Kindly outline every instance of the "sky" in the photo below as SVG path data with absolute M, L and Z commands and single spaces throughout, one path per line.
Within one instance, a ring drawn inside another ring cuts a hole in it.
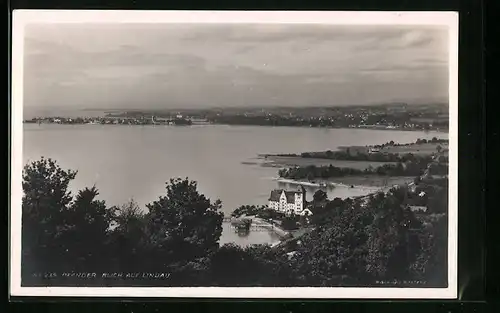
M 448 33 L 446 28 L 423 26 L 361 26 L 268 24 L 28 24 L 25 29 L 24 64 L 24 108 L 101 109 L 188 108 L 265 106 L 337 106 L 397 102 L 418 103 L 448 100 Z

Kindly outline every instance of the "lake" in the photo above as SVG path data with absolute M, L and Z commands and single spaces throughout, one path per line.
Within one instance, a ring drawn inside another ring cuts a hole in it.
M 23 141 L 23 160 L 25 164 L 43 156 L 55 159 L 64 168 L 80 171 L 70 189 L 75 190 L 94 185 L 100 190 L 100 199 L 106 200 L 108 205 L 120 205 L 133 198 L 141 207 L 164 194 L 165 182 L 174 177 L 188 178 L 197 181 L 199 191 L 212 200 L 219 199 L 223 202 L 223 212 L 227 215 L 242 204 L 266 204 L 271 190 L 277 188 L 294 188 L 276 182 L 273 178 L 277 176 L 277 169 L 253 164 L 259 154 L 296 153 L 307 151 L 335 150 L 339 146 L 381 144 L 392 140 L 399 143 L 413 142 L 417 139 L 448 138 L 448 133 L 351 129 L 328 129 L 284 127 L 206 125 L 185 127 L 159 126 L 24 124 Z M 247 237 L 240 237 L 230 229 L 229 225 L 225 224 L 221 243 L 232 242 L 240 244 L 273 242 L 279 239 L 276 235 L 266 232 L 251 232 Z M 362 195 L 372 192 L 371 188 L 357 189 L 339 187 L 327 191 L 330 198 L 339 197 L 343 198 Z M 307 198 L 311 200 L 314 189 L 308 189 Z

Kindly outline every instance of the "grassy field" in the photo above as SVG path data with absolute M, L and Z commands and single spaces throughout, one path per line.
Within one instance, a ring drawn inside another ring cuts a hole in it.
M 393 153 L 402 154 L 410 153 L 417 154 L 425 154 L 429 155 L 437 152 L 437 146 L 441 146 L 444 149 L 448 149 L 448 143 L 424 143 L 422 144 L 414 144 L 406 146 L 387 146 L 381 149 L 381 152 Z
M 393 164 L 393 162 L 382 162 L 360 161 L 336 160 L 323 159 L 313 158 L 291 157 L 273 156 L 269 156 L 264 160 L 263 166 L 276 167 L 308 166 L 310 165 L 321 166 L 327 166 L 332 165 L 336 167 L 352 168 L 357 169 L 363 170 L 371 166 L 374 168 L 381 166 L 385 164 Z

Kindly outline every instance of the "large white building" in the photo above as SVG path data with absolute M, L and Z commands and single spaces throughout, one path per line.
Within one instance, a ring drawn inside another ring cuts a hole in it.
M 310 210 L 306 209 L 306 192 L 304 188 L 300 186 L 299 190 L 293 191 L 289 191 L 281 189 L 272 190 L 269 198 L 269 202 L 268 206 L 272 209 L 282 213 L 289 214 L 293 213 L 297 215 L 302 215 L 311 214 Z

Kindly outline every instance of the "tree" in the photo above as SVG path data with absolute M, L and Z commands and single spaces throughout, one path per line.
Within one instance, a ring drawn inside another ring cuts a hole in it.
M 311 223 L 317 225 L 322 225 L 329 224 L 332 218 L 341 213 L 342 207 L 344 206 L 344 202 L 341 198 L 336 198 L 331 201 L 327 201 L 325 205 L 314 205 L 310 208 L 313 212 L 311 219 Z
M 409 274 L 410 265 L 416 258 L 419 252 L 418 241 L 409 228 L 419 228 L 419 223 L 411 211 L 407 209 L 404 204 L 406 197 L 407 190 L 404 188 L 392 188 L 386 196 L 379 195 L 373 198 L 373 202 L 367 204 L 373 210 L 374 218 L 373 222 L 367 229 L 368 237 L 367 244 L 369 248 L 367 256 L 367 270 L 374 278 L 392 280 L 410 278 Z
M 300 219 L 300 216 L 298 216 L 292 213 L 292 214 L 289 215 L 284 217 L 281 225 L 283 229 L 288 230 L 294 230 L 298 228 L 297 222 L 298 223 Z
M 74 200 L 68 189 L 69 184 L 76 176 L 77 171 L 63 170 L 51 159 L 42 159 L 25 166 L 23 174 L 23 238 L 22 247 L 24 276 L 34 271 L 44 272 L 53 271 L 92 271 L 98 267 L 102 269 L 104 264 L 108 264 L 107 245 L 111 222 L 113 218 L 113 212 L 107 209 L 104 201 L 95 200 L 99 193 L 96 187 L 86 188 L 78 192 Z
M 415 262 L 411 264 L 410 269 L 415 278 L 421 280 L 426 281 L 427 286 L 441 287 L 445 287 L 447 282 L 448 242 L 448 225 L 447 216 L 445 215 L 439 217 L 431 223 L 427 223 L 425 227 L 423 227 L 419 235 L 421 249 Z
M 441 163 L 447 163 L 449 158 L 443 155 L 441 155 L 440 157 L 439 155 L 438 162 Z
M 232 244 L 226 244 L 219 249 L 213 256 L 211 260 L 211 269 L 215 284 L 224 286 L 237 286 L 241 284 L 247 284 L 252 282 L 255 277 L 251 270 L 254 265 L 252 258 L 239 246 Z M 231 263 L 231 267 L 227 265 Z
M 147 224 L 148 244 L 151 250 L 150 261 L 151 270 L 155 269 L 162 270 L 175 263 L 183 263 L 209 254 L 218 248 L 218 243 L 222 230 L 223 213 L 219 211 L 221 207 L 220 199 L 213 202 L 198 192 L 196 182 L 180 178 L 171 180 L 166 186 L 166 195 L 147 205 L 149 212 Z
M 264 209 L 265 208 L 258 208 L 254 205 L 241 205 L 241 206 L 234 210 L 231 214 L 232 217 L 239 217 L 243 215 L 247 215 L 248 216 L 257 214 L 260 211 Z
M 114 212 L 106 208 L 105 200 L 95 200 L 99 193 L 97 189 L 94 185 L 92 188 L 86 188 L 78 192 L 73 202 L 69 207 L 65 215 L 64 230 L 60 238 L 61 247 L 65 249 L 66 259 L 68 263 L 72 262 L 72 270 L 79 271 L 90 271 L 105 268 L 107 261 L 107 246 L 111 223 L 114 218 Z
M 325 191 L 321 190 L 317 190 L 313 195 L 313 202 L 317 203 L 321 203 L 327 200 L 328 198 L 327 193 Z
M 23 278 L 28 277 L 34 272 L 39 272 L 55 270 L 60 270 L 60 257 L 63 251 L 59 239 L 65 221 L 62 212 L 66 211 L 72 199 L 71 194 L 68 190 L 69 183 L 76 177 L 77 171 L 63 170 L 54 160 L 42 157 L 40 161 L 35 161 L 25 166 L 23 172 L 22 225 L 22 262 Z
M 267 245 L 253 245 L 245 248 L 232 244 L 227 244 L 220 247 L 210 260 L 210 280 L 212 286 L 289 286 L 293 285 L 291 278 L 291 270 L 287 256 L 279 251 L 273 249 Z
M 448 212 L 448 188 L 437 187 L 437 190 L 434 195 L 431 196 L 428 200 L 428 209 L 430 213 L 438 213 L 436 214 L 444 213 Z
M 400 162 L 399 161 L 396 165 L 396 167 L 394 169 L 394 175 L 397 176 L 403 176 L 405 173 L 405 169 L 404 165 Z
M 146 237 L 146 216 L 135 201 L 132 199 L 118 208 L 115 208 L 116 215 L 115 220 L 115 227 L 112 231 L 111 238 L 114 266 L 122 272 L 126 272 L 139 271 L 142 267 L 142 254 L 143 256 Z
M 285 168 L 281 169 L 278 172 L 279 177 L 283 177 L 284 178 L 288 176 L 288 170 Z
M 320 226 L 300 238 L 301 244 L 297 246 L 296 252 L 290 261 L 295 276 L 300 286 L 324 286 L 357 285 L 367 283 L 367 274 L 365 268 L 366 252 L 367 248 L 365 243 L 367 239 L 365 227 L 372 221 L 371 211 L 362 209 L 359 202 L 353 202 L 351 207 L 334 216 L 327 225 Z

